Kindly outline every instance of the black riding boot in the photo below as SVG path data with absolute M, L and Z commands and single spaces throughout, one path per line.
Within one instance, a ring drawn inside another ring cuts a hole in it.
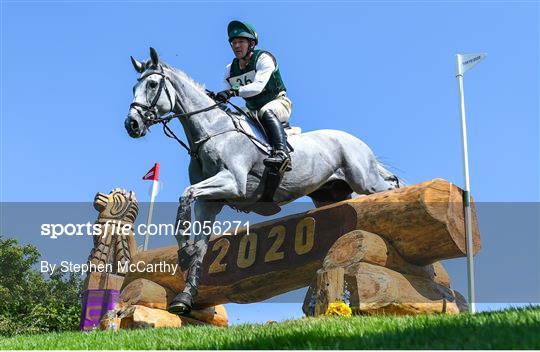
M 281 172 L 292 170 L 291 164 L 291 160 L 287 149 L 286 134 L 281 123 L 274 113 L 270 110 L 267 110 L 260 119 L 263 126 L 268 136 L 273 148 L 272 156 L 264 160 L 264 164 L 269 167 L 275 168 Z
M 196 243 L 198 244 L 186 243 L 178 252 L 178 262 L 180 269 L 185 275 L 186 282 L 183 292 L 177 294 L 167 308 L 168 312 L 175 314 L 182 315 L 189 314 L 192 308 L 193 302 L 193 298 L 197 296 L 199 283 L 202 272 L 202 246 L 206 246 L 206 244 Z

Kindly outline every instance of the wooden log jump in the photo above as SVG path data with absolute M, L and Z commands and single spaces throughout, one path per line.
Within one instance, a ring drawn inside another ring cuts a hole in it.
M 443 179 L 435 179 L 420 184 L 349 200 L 297 214 L 251 226 L 249 234 L 241 231 L 235 236 L 217 236 L 210 239 L 208 251 L 204 259 L 202 280 L 195 307 L 204 308 L 230 302 L 241 303 L 257 302 L 310 284 L 333 244 L 342 236 L 356 230 L 363 230 L 379 235 L 386 240 L 400 257 L 401 263 L 391 251 L 387 254 L 376 256 L 372 250 L 366 260 L 375 262 L 391 258 L 390 263 L 395 267 L 407 267 L 413 275 L 433 281 L 439 260 L 461 257 L 466 255 L 463 213 L 462 190 Z M 179 292 L 185 287 L 181 274 L 136 272 L 128 272 L 123 283 L 123 289 L 136 279 L 147 279 L 173 292 Z M 163 262 L 177 264 L 177 245 L 139 253 L 133 257 L 133 262 L 156 263 Z M 475 209 L 473 205 L 473 234 L 474 254 L 480 249 L 480 238 Z M 365 235 L 360 241 L 373 248 L 385 245 L 379 240 Z M 444 287 L 449 286 L 449 279 L 439 276 L 436 283 Z M 137 296 L 132 290 L 130 295 Z M 146 285 L 139 285 L 143 290 Z

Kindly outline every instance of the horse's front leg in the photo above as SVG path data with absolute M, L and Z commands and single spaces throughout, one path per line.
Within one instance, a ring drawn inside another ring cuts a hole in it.
M 177 213 L 175 225 L 176 233 L 175 235 L 180 249 L 184 246 L 189 238 L 189 236 L 184 236 L 185 231 L 191 221 L 191 206 L 195 201 L 200 199 L 211 200 L 220 200 L 244 197 L 246 191 L 247 171 L 243 172 L 239 171 L 235 172 L 227 170 L 222 170 L 215 175 L 192 185 L 186 188 L 183 194 L 180 198 Z
M 194 234 L 196 240 L 193 244 L 186 240 L 190 237 L 183 234 L 178 239 L 179 244 L 178 257 L 179 265 L 184 277 L 185 285 L 184 290 L 175 297 L 168 307 L 168 311 L 175 314 L 187 314 L 191 310 L 193 303 L 193 299 L 197 296 L 199 284 L 202 272 L 202 264 L 207 247 L 210 234 Z M 195 215 L 194 221 L 203 224 L 208 221 L 213 222 L 216 216 L 222 209 L 223 203 L 218 201 L 214 202 L 205 200 L 197 200 L 194 205 Z
M 182 228 L 189 217 L 191 205 L 195 201 L 195 221 L 202 225 L 206 221 L 214 222 L 216 215 L 220 212 L 223 205 L 221 201 L 211 201 L 242 197 L 245 192 L 245 182 L 236 178 L 230 171 L 224 170 L 216 175 L 187 188 L 182 197 L 177 217 L 177 227 Z M 203 258 L 206 252 L 209 235 L 196 234 L 196 240 L 194 244 L 187 242 L 188 238 L 181 229 L 176 235 L 179 245 L 179 262 L 186 284 L 184 290 L 175 297 L 168 307 L 169 312 L 177 314 L 187 314 L 191 310 L 193 301 L 197 294 L 201 275 Z

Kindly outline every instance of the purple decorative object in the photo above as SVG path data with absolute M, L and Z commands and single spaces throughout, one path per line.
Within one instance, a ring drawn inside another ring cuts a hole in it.
M 108 311 L 114 309 L 115 305 L 118 301 L 119 295 L 119 290 L 107 289 L 92 289 L 90 290 L 86 290 L 83 297 L 83 306 L 81 316 L 80 331 L 91 331 L 97 329 L 102 318 Z

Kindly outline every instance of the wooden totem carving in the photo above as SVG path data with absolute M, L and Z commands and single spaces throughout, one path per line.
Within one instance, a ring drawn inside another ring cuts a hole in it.
M 134 192 L 129 192 L 120 188 L 115 188 L 109 194 L 97 193 L 94 202 L 94 207 L 99 213 L 96 223 L 100 225 L 101 231 L 98 235 L 93 236 L 94 245 L 88 259 L 89 264 L 104 266 L 108 265 L 110 269 L 103 272 L 94 271 L 89 273 L 84 290 L 96 290 L 98 295 L 103 295 L 103 301 L 114 300 L 106 314 L 101 315 L 101 329 L 136 328 L 179 327 L 185 324 L 208 324 L 220 326 L 227 326 L 228 322 L 227 314 L 223 306 L 209 307 L 205 309 L 192 311 L 190 317 L 180 317 L 166 312 L 167 302 L 176 294 L 149 280 L 136 280 L 126 287 L 124 278 L 128 273 L 122 272 L 122 268 L 126 268 L 139 253 L 134 235 L 134 223 L 139 211 L 139 207 Z M 104 295 L 105 291 L 119 291 L 114 299 Z M 149 263 L 155 259 L 150 252 L 143 252 L 151 254 L 148 258 Z M 172 261 L 176 263 L 176 249 Z M 100 315 L 103 310 L 100 305 Z
M 94 245 L 90 253 L 88 260 L 89 264 L 98 265 L 108 265 L 113 268 L 104 272 L 92 272 L 88 275 L 86 283 L 86 289 L 115 289 L 119 290 L 122 284 L 125 273 L 121 272 L 120 268 L 131 262 L 132 258 L 137 252 L 137 246 L 134 234 L 134 223 L 139 211 L 139 207 L 134 192 L 119 188 L 115 188 L 109 194 L 97 193 L 94 200 L 94 207 L 99 213 L 96 223 L 100 225 L 100 230 L 99 235 L 94 235 L 93 238 Z

